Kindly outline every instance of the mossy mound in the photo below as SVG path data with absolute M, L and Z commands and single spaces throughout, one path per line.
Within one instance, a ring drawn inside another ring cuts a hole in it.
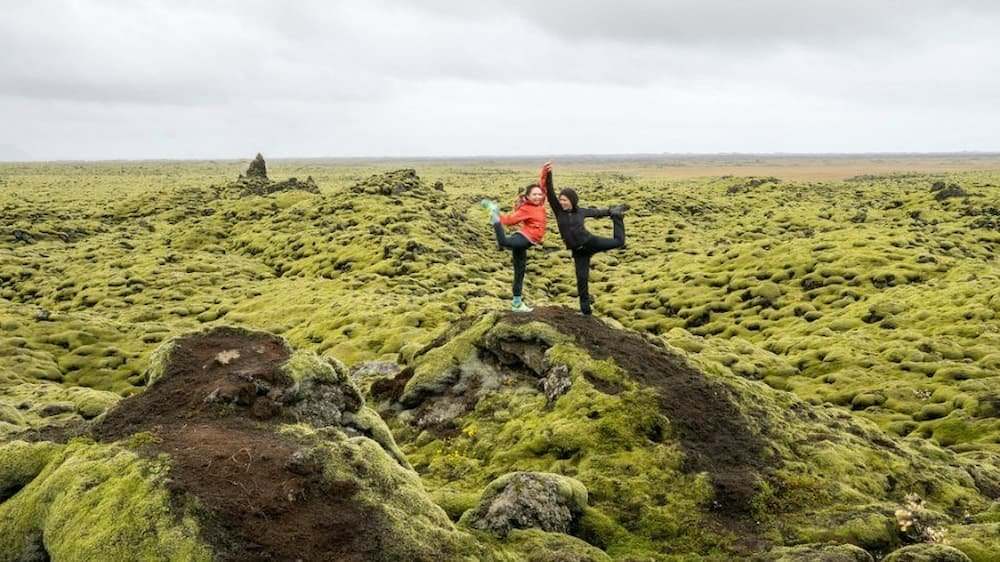
M 883 559 L 884 562 L 973 562 L 970 558 L 961 551 L 953 547 L 941 544 L 917 544 L 904 547 L 892 552 Z
M 122 401 L 89 430 L 98 443 L 79 439 L 69 444 L 10 442 L 0 449 L 0 510 L 4 511 L 3 554 L 26 552 L 43 545 L 50 556 L 96 559 L 326 559 L 413 560 L 504 559 L 504 555 L 479 544 L 472 536 L 456 530 L 443 510 L 431 502 L 379 416 L 369 409 L 341 364 L 291 349 L 283 339 L 266 333 L 223 327 L 170 340 L 153 356 L 147 391 Z M 81 498 L 74 503 L 63 491 L 80 489 Z
M 373 175 L 355 184 L 350 190 L 355 194 L 400 195 L 415 195 L 426 194 L 427 189 L 424 185 L 414 169 L 408 168 Z
M 759 558 L 762 562 L 874 562 L 874 558 L 865 550 L 853 545 L 824 543 L 824 544 L 801 545 L 793 547 L 780 547 L 772 550 L 766 555 Z
M 981 513 L 990 507 L 988 478 L 973 478 L 975 471 L 996 471 L 1000 459 L 981 455 L 974 460 L 921 441 L 901 440 L 837 408 L 812 406 L 762 382 L 750 381 L 720 364 L 683 357 L 662 342 L 565 309 L 539 308 L 530 314 L 490 314 L 463 320 L 418 354 L 396 375 L 371 382 L 371 394 L 411 462 L 453 517 L 471 507 L 477 490 L 496 488 L 495 475 L 524 471 L 552 472 L 579 481 L 589 493 L 590 504 L 569 532 L 613 557 L 665 558 L 676 554 L 737 557 L 762 554 L 762 545 L 791 545 L 829 542 L 860 547 L 874 555 L 896 548 L 910 539 L 894 515 L 912 493 L 926 498 L 947 525 L 957 525 L 965 513 Z M 548 394 L 548 381 L 558 371 L 568 380 L 560 393 Z M 482 505 L 462 518 L 464 525 L 480 519 L 490 507 Z M 859 551 L 843 546 L 844 557 Z M 790 561 L 795 552 L 781 551 Z
M 0 445 L 0 511 L 0 560 L 212 560 L 212 550 L 199 536 L 200 529 L 193 505 L 174 501 L 169 479 L 170 463 L 166 458 L 142 456 L 120 444 L 98 444 L 85 440 L 76 440 L 66 444 L 11 442 Z

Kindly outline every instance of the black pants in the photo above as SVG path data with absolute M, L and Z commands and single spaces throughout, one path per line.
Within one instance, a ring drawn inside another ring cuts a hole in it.
M 534 244 L 519 232 L 507 237 L 505 234 L 503 227 L 500 223 L 493 223 L 497 243 L 502 247 L 510 248 L 512 252 L 514 275 L 512 287 L 512 296 L 517 297 L 522 296 L 523 284 L 527 262 L 527 250 Z
M 574 261 L 578 294 L 579 295 L 580 309 L 584 314 L 591 314 L 591 301 L 589 291 L 589 277 L 591 257 L 595 254 L 613 249 L 619 248 L 625 245 L 625 233 L 623 217 L 612 217 L 614 227 L 613 232 L 613 238 L 606 238 L 593 236 L 582 246 L 572 251 Z

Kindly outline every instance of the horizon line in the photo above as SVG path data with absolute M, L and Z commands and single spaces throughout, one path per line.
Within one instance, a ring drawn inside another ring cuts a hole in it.
M 611 160 L 633 158 L 652 159 L 656 158 L 677 159 L 681 158 L 742 157 L 798 158 L 819 157 L 916 157 L 949 156 L 1000 156 L 1000 150 L 966 150 L 962 151 L 900 151 L 848 152 L 678 152 L 594 153 L 569 153 L 544 155 L 516 154 L 450 155 L 418 156 L 414 155 L 380 156 L 289 156 L 265 157 L 265 160 L 278 161 L 459 161 L 492 160 L 605 159 Z M 257 154 L 247 157 L 140 158 L 71 159 L 31 160 L 0 160 L 0 164 L 50 164 L 83 163 L 202 162 L 252 160 Z

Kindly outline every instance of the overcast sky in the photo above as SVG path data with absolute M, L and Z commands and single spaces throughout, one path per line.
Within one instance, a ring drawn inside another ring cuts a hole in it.
M 981 0 L 564 0 L 374 0 L 356 1 L 78 0 L 0 1 L 0 160 L 246 158 L 260 151 L 267 157 L 544 155 L 577 154 L 763 152 L 909 152 L 1000 151 L 1000 2 Z

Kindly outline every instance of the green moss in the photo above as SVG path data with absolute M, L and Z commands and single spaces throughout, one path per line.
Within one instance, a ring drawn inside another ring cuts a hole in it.
M 1000 438 L 995 399 L 1000 335 L 993 329 L 1000 303 L 993 263 L 1000 241 L 987 221 L 1000 202 L 997 190 L 977 186 L 1000 183 L 996 171 L 865 175 L 846 181 L 750 182 L 744 179 L 683 178 L 688 166 L 615 161 L 613 174 L 567 162 L 559 172 L 562 184 L 584 186 L 599 205 L 629 200 L 630 248 L 596 260 L 593 278 L 598 311 L 628 327 L 663 337 L 692 360 L 726 358 L 698 364 L 720 381 L 737 374 L 787 389 L 804 402 L 837 406 L 804 409 L 787 394 L 756 391 L 737 401 L 743 409 L 768 412 L 747 419 L 767 437 L 784 463 L 779 481 L 771 480 L 775 506 L 784 503 L 790 523 L 810 490 L 823 506 L 848 507 L 906 491 L 925 492 L 957 514 L 983 501 L 961 477 L 944 468 L 955 461 L 933 443 L 958 451 L 995 451 Z M 207 185 L 228 182 L 243 168 L 230 162 L 145 163 L 0 164 L 5 199 L 0 214 L 12 228 L 32 233 L 30 244 L 0 233 L 0 403 L 34 406 L 3 411 L 0 432 L 60 423 L 97 412 L 65 391 L 79 384 L 125 396 L 138 391 L 156 344 L 221 318 L 256 329 L 273 327 L 299 348 L 353 363 L 378 358 L 414 362 L 430 360 L 421 351 L 445 326 L 503 305 L 509 290 L 509 265 L 496 250 L 485 218 L 473 203 L 486 195 L 504 200 L 537 171 L 517 161 L 483 165 L 419 162 L 421 175 L 439 177 L 448 188 L 439 192 L 418 181 L 396 196 L 380 192 L 392 182 L 379 175 L 372 194 L 351 190 L 361 180 L 384 171 L 384 164 L 288 162 L 277 165 L 316 180 L 323 193 L 228 199 Z M 424 429 L 400 439 L 433 488 L 442 486 L 445 473 L 470 479 L 446 482 L 449 489 L 466 490 L 516 466 L 561 471 L 605 491 L 601 510 L 631 534 L 610 548 L 634 559 L 671 557 L 634 534 L 642 505 L 663 501 L 619 465 L 617 479 L 642 491 L 614 491 L 612 470 L 590 464 L 593 456 L 649 443 L 627 433 L 641 428 L 668 441 L 660 445 L 675 452 L 668 421 L 658 420 L 631 395 L 643 423 L 632 423 L 594 387 L 611 384 L 629 393 L 628 379 L 610 365 L 595 362 L 573 370 L 575 393 L 560 398 L 582 409 L 557 415 L 597 415 L 612 419 L 560 424 L 536 392 L 518 387 L 516 397 L 484 397 L 474 413 L 455 422 L 479 433 L 440 439 Z M 554 230 L 532 260 L 525 292 L 542 304 L 574 305 L 571 277 Z M 692 485 L 676 471 L 647 466 L 659 453 L 633 457 L 663 489 Z M 935 200 L 929 184 L 961 185 L 975 193 L 967 202 Z M 908 437 L 900 443 L 863 424 L 829 414 L 851 410 L 850 415 Z M 55 402 L 73 402 L 77 410 L 43 418 L 38 409 Z M 442 365 L 463 369 L 464 349 L 437 356 Z M 712 549 L 705 538 L 699 543 L 676 540 L 670 548 Z M 836 449 L 843 461 L 813 453 L 821 445 Z M 586 432 L 604 431 L 605 450 L 589 437 Z M 665 214 L 675 216 L 666 233 L 656 221 Z M 910 442 L 931 442 L 925 459 Z M 930 404 L 951 409 L 942 416 L 922 409 Z M 427 375 L 453 376 L 444 369 L 428 368 Z M 631 516 L 609 496 L 633 507 Z M 757 349 L 745 353 L 736 338 Z M 645 518 L 666 517 L 653 508 Z
M 82 388 L 70 389 L 70 395 L 75 405 L 76 412 L 85 419 L 91 419 L 100 415 L 116 404 L 121 399 L 118 395 L 108 392 Z
M 877 392 L 871 393 L 864 393 L 856 395 L 851 402 L 852 409 L 864 409 L 875 406 L 878 406 L 882 404 L 886 401 L 886 397 L 884 394 Z
M 974 562 L 990 562 L 996 559 L 996 555 L 1000 550 L 1000 522 L 959 525 L 949 526 L 947 530 L 947 539 L 949 545 L 961 551 Z
M 491 340 L 502 339 L 512 339 L 529 342 L 541 342 L 548 346 L 552 346 L 561 343 L 571 343 L 574 338 L 560 332 L 547 323 L 536 321 L 520 324 L 513 324 L 506 322 L 497 323 L 489 332 L 487 343 Z
M 14 405 L 4 402 L 0 402 L 0 422 L 12 425 L 18 427 L 26 427 L 26 422 L 24 417 Z
M 429 492 L 429 496 L 433 502 L 443 509 L 451 520 L 458 521 L 462 514 L 476 506 L 482 493 L 470 491 L 457 491 L 443 488 L 435 490 Z
M 313 352 L 305 350 L 295 350 L 281 366 L 281 371 L 290 377 L 293 381 L 300 383 L 309 378 L 328 383 L 344 384 L 353 385 L 353 381 L 349 379 L 346 371 L 342 369 L 338 370 L 336 364 L 326 360 Z
M 176 342 L 172 340 L 159 346 L 150 357 L 149 361 L 149 365 L 145 374 L 147 386 L 153 385 L 166 374 L 166 370 L 172 359 L 172 355 L 176 347 Z
M 774 548 L 759 559 L 768 562 L 806 562 L 810 561 L 833 562 L 870 562 L 874 559 L 868 552 L 854 545 L 844 544 L 826 543 L 822 544 L 816 544 Z
M 807 524 L 797 530 L 797 540 L 804 542 L 832 542 L 853 544 L 869 551 L 885 551 L 899 544 L 901 539 L 898 534 L 896 520 L 888 515 L 876 512 L 860 513 L 854 514 L 846 514 L 842 516 L 837 516 L 838 524 L 827 527 L 817 527 Z
M 699 353 L 705 349 L 705 345 L 702 339 L 681 328 L 672 328 L 663 336 L 669 344 L 681 350 L 691 353 Z
M 383 449 L 405 468 L 412 470 L 412 467 L 403 453 L 396 443 L 394 437 L 383 419 L 373 410 L 367 407 L 362 407 L 356 414 L 347 414 L 345 421 L 364 432 L 381 445 Z
M 33 480 L 44 468 L 53 454 L 58 451 L 58 446 L 51 443 L 29 443 L 22 441 L 12 441 L 0 446 L 0 502 L 4 501 Z
M 961 551 L 947 545 L 939 544 L 916 544 L 904 547 L 890 553 L 884 558 L 884 562 L 969 562 L 970 559 Z
M 472 536 L 456 530 L 443 509 L 431 501 L 416 473 L 401 466 L 376 442 L 364 437 L 345 439 L 341 432 L 317 432 L 305 426 L 293 426 L 284 430 L 311 444 L 310 455 L 323 464 L 323 478 L 332 482 L 353 482 L 358 490 L 353 498 L 378 515 L 386 526 L 378 532 L 381 539 L 380 560 L 391 560 L 474 559 L 480 557 L 488 559 L 496 555 L 477 543 Z
M 14 554 L 31 549 L 31 538 L 42 534 L 48 555 L 58 560 L 123 560 L 127 559 L 212 560 L 211 551 L 198 538 L 198 526 L 190 515 L 176 515 L 164 480 L 170 469 L 161 461 L 146 461 L 114 445 L 93 445 L 78 442 L 62 447 L 38 444 L 30 446 L 33 450 L 32 473 L 44 464 L 43 469 L 13 497 L 0 505 L 0 553 Z M 25 452 L 25 444 L 14 443 L 19 452 Z
M 613 519 L 598 509 L 587 506 L 577 521 L 577 530 L 575 534 L 587 542 L 600 548 L 605 549 L 614 544 L 621 544 L 629 541 L 628 532 Z
M 407 383 L 399 402 L 412 405 L 419 402 L 422 396 L 439 391 L 453 379 L 456 367 L 474 355 L 476 350 L 473 342 L 481 340 L 486 332 L 496 323 L 497 314 L 486 314 L 469 327 L 454 335 L 447 344 L 433 349 L 416 359 L 413 364 L 414 374 Z
M 605 552 L 577 538 L 568 535 L 557 533 L 550 533 L 536 529 L 517 530 L 510 531 L 503 545 L 509 548 L 517 554 L 517 558 L 526 562 L 608 562 L 612 560 Z
M 930 420 L 940 418 L 947 416 L 951 409 L 950 405 L 946 404 L 927 404 L 914 414 L 913 418 L 918 421 Z
M 761 297 L 773 302 L 780 298 L 782 293 L 781 288 L 778 284 L 771 282 L 764 282 L 750 288 L 750 294 L 755 297 Z

